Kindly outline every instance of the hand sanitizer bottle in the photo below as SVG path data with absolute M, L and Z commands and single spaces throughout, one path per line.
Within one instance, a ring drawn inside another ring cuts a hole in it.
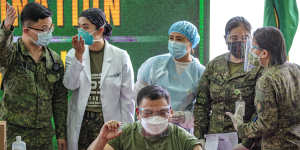
M 16 139 L 15 143 L 14 141 L 12 145 L 12 150 L 26 150 L 26 143 L 22 141 L 21 140 L 21 136 L 17 136 Z

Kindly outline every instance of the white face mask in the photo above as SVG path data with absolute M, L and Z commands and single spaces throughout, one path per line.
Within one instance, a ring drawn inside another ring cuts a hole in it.
M 152 135 L 156 135 L 160 134 L 167 129 L 168 125 L 168 119 L 160 116 L 151 116 L 153 117 L 143 118 L 141 119 L 141 123 L 143 127 L 146 132 Z

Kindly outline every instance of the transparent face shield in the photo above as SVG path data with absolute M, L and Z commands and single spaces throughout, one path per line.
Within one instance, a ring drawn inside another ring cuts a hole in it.
M 247 50 L 245 54 L 244 69 L 245 72 L 248 72 L 260 66 L 260 56 L 257 55 L 254 51 L 258 50 L 262 50 L 262 48 L 260 48 L 251 44 L 251 47 L 248 49 Z
M 144 118 L 146 118 L 154 116 L 160 116 L 166 118 L 168 118 L 170 114 L 171 108 L 171 107 L 169 104 L 168 106 L 158 107 L 153 107 L 139 108 L 139 112 L 141 117 Z
M 251 45 L 251 36 L 247 34 L 248 35 L 228 35 L 226 38 L 228 49 L 233 57 L 229 57 L 229 61 L 234 62 L 238 61 L 243 62 L 245 58 L 245 53 L 247 52 Z

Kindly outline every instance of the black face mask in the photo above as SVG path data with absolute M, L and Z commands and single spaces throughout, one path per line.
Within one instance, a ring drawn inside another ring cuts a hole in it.
M 228 49 L 233 56 L 237 58 L 244 58 L 245 49 L 246 43 L 241 41 L 236 41 L 238 42 L 228 42 L 227 45 L 228 45 Z

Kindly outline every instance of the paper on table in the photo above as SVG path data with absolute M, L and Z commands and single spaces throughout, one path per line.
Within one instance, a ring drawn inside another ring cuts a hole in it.
M 236 132 L 231 132 L 233 133 L 229 133 L 211 134 L 205 135 L 206 139 L 205 148 L 205 150 L 232 150 L 234 146 L 238 144 L 238 137 Z
M 208 134 L 206 135 L 205 136 L 206 139 L 205 144 L 205 150 L 218 150 L 218 148 L 219 138 L 217 134 Z

